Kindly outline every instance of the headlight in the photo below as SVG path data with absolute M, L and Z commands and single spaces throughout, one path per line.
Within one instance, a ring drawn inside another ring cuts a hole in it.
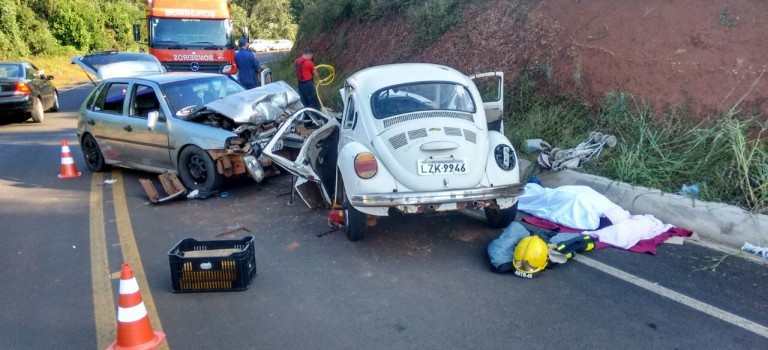
M 512 169 L 516 166 L 516 159 L 515 154 L 513 150 L 509 145 L 501 144 L 497 145 L 494 151 L 494 157 L 498 166 L 503 170 L 508 171 Z
M 222 72 L 221 73 L 225 74 L 229 73 L 233 70 L 233 66 L 231 64 L 227 64 L 222 68 Z
M 378 166 L 377 161 L 375 157 L 372 153 L 367 152 L 363 152 L 358 154 L 355 158 L 354 163 L 354 168 L 356 173 L 360 178 L 365 179 L 369 179 L 375 176 L 378 170 Z

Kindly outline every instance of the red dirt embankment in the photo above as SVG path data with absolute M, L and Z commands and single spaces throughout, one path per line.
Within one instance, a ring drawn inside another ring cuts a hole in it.
M 449 65 L 467 73 L 502 69 L 513 80 L 524 70 L 532 70 L 545 77 L 557 91 L 579 94 L 592 101 L 599 101 L 607 91 L 627 92 L 653 104 L 656 109 L 684 105 L 701 118 L 717 117 L 737 103 L 740 109 L 768 119 L 768 5 L 764 0 L 715 1 L 711 0 L 570 0 L 546 1 L 487 1 L 470 5 L 465 12 L 463 25 L 444 34 L 429 46 L 414 51 L 411 42 L 417 26 L 404 15 L 395 20 L 388 19 L 370 23 L 347 22 L 339 24 L 332 33 L 315 39 L 312 44 L 318 57 L 331 56 L 337 67 L 349 72 L 373 65 L 397 62 L 431 62 Z

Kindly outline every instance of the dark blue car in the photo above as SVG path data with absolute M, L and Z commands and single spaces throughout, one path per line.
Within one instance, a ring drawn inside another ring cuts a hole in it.
M 49 110 L 54 112 L 59 110 L 58 92 L 51 82 L 54 76 L 46 75 L 29 62 L 0 62 L 0 121 L 11 119 L 21 121 L 31 118 L 36 123 L 44 122 L 44 111 Z

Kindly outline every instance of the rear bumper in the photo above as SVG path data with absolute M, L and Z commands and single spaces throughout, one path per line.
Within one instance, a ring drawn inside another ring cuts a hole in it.
M 438 204 L 492 200 L 500 198 L 511 198 L 523 195 L 524 184 L 513 184 L 504 186 L 478 188 L 459 190 L 420 192 L 388 193 L 383 193 L 360 195 L 354 195 L 349 198 L 350 204 L 356 207 L 387 207 L 409 205 L 421 205 Z
M 19 115 L 23 113 L 27 113 L 31 111 L 32 106 L 31 99 L 27 96 L 22 96 L 20 97 L 4 97 L 0 98 L 0 115 Z

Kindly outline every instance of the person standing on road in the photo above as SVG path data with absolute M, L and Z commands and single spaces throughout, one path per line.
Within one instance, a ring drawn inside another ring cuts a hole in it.
M 318 110 L 322 109 L 317 97 L 315 86 L 315 81 L 319 80 L 319 76 L 312 60 L 313 56 L 313 52 L 311 48 L 305 48 L 303 51 L 303 55 L 296 60 L 295 63 L 296 72 L 298 80 L 298 89 L 302 104 L 306 107 L 310 107 Z
M 238 70 L 238 81 L 247 89 L 251 89 L 260 86 L 259 78 L 260 68 L 260 63 L 256 58 L 254 53 L 249 50 L 246 46 L 247 42 L 245 38 L 240 38 L 238 42 L 239 48 L 234 57 Z

